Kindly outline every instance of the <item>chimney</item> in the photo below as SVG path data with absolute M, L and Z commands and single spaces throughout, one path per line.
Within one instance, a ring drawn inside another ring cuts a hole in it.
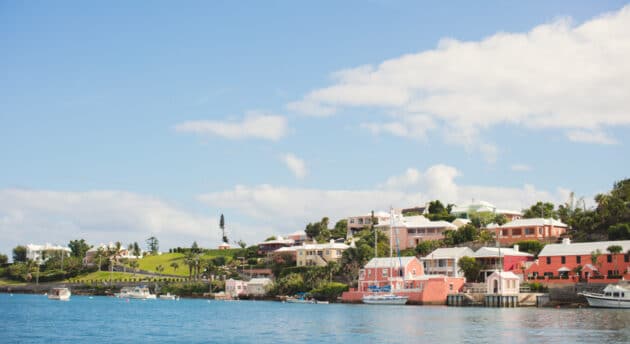
M 565 245 L 570 245 L 571 243 L 571 239 L 569 238 L 563 238 L 562 240 L 562 244 Z
M 517 244 L 516 243 L 513 247 L 513 249 L 517 252 L 519 252 L 519 245 Z

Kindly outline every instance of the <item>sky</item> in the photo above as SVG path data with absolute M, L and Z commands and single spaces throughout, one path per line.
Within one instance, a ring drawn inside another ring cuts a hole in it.
M 629 177 L 630 91 L 630 4 L 618 1 L 479 1 L 430 2 L 373 0 L 369 1 L 99 1 L 0 1 L 0 252 L 9 255 L 17 244 L 66 243 L 80 237 L 92 244 L 120 241 L 125 244 L 157 236 L 163 250 L 196 242 L 207 248 L 220 244 L 219 216 L 225 214 L 228 238 L 254 244 L 269 236 L 292 233 L 328 215 L 332 221 L 377 210 L 415 206 L 436 199 L 460 205 L 483 199 L 505 209 L 523 209 L 539 200 L 565 203 L 572 191 L 590 207 L 595 194 L 610 190 L 614 182 Z

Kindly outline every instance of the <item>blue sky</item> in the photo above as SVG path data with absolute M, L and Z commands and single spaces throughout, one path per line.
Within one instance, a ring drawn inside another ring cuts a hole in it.
M 249 2 L 18 2 L 0 1 L 0 162 L 0 252 L 8 253 L 16 244 L 59 242 L 82 237 L 93 243 L 121 240 L 125 243 L 157 235 L 164 247 L 187 246 L 195 240 L 206 246 L 218 244 L 218 215 L 225 213 L 231 239 L 253 243 L 269 235 L 293 232 L 324 216 L 339 218 L 376 209 L 420 204 L 435 198 L 461 203 L 480 198 L 506 208 L 522 208 L 539 199 L 564 203 L 570 190 L 589 201 L 595 193 L 609 190 L 614 181 L 628 177 L 627 149 L 630 118 L 630 72 L 627 65 L 630 9 L 621 1 L 452 2 L 438 5 L 413 1 Z

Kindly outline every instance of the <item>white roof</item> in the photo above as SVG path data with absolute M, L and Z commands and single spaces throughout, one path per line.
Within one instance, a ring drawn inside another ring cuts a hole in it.
M 597 242 L 575 243 L 547 244 L 540 252 L 539 257 L 548 256 L 584 255 L 589 255 L 594 251 L 599 250 L 603 254 L 608 254 L 607 247 L 614 245 L 618 245 L 622 247 L 622 253 L 628 252 L 630 249 L 630 239 L 625 241 L 605 241 Z
M 524 252 L 517 251 L 511 248 L 507 248 L 487 247 L 482 247 L 474 253 L 474 257 L 477 258 L 495 257 L 499 257 L 499 250 L 501 258 L 506 255 L 511 256 L 528 256 L 533 257 L 533 255 L 528 253 Z
M 348 248 L 349 246 L 345 244 L 341 243 L 335 243 L 333 240 L 332 242 L 321 244 L 304 244 L 301 246 L 295 246 L 296 250 L 310 250 L 329 249 L 340 249 L 344 250 Z
M 454 247 L 450 248 L 439 248 L 430 253 L 422 259 L 425 260 L 459 258 L 465 256 L 474 257 L 474 251 L 467 247 Z
M 519 277 L 512 272 L 510 271 L 501 271 L 495 270 L 489 277 L 495 276 L 499 276 L 503 279 L 520 279 Z
M 301 230 L 303 231 L 297 231 L 287 235 L 287 237 L 290 236 L 304 236 L 305 238 L 306 234 L 305 231 Z
M 53 251 L 56 250 L 60 250 L 64 251 L 71 252 L 71 249 L 67 247 L 56 245 L 54 245 L 47 243 L 43 245 L 30 244 L 26 245 L 27 249 L 27 250 L 34 251 L 40 251 L 49 250 Z
M 250 284 L 267 284 L 271 283 L 271 279 L 267 278 L 253 278 L 247 283 Z
M 401 261 L 403 266 L 407 266 L 411 261 L 415 260 L 419 262 L 415 256 L 410 257 L 388 257 L 374 258 L 369 261 L 365 266 L 365 268 L 399 268 Z
M 288 252 L 296 252 L 297 247 L 295 246 L 291 246 L 289 247 L 282 247 L 273 251 L 273 252 L 277 253 Z
M 457 227 L 451 223 L 446 221 L 432 221 L 421 215 L 417 215 L 415 216 L 410 216 L 406 217 L 400 216 L 395 216 L 394 221 L 394 227 L 397 228 L 403 227 L 404 228 L 441 228 L 456 229 Z M 376 227 L 387 227 L 391 224 L 387 223 L 381 223 Z
M 273 244 L 281 244 L 290 245 L 294 244 L 295 241 L 292 239 L 282 239 L 280 236 L 280 238 L 263 242 L 258 243 L 258 245 Z
M 523 227 L 536 226 L 547 226 L 552 225 L 555 227 L 569 227 L 560 221 L 555 219 L 539 218 L 530 218 L 528 219 L 519 219 L 511 221 L 499 227 L 504 228 Z

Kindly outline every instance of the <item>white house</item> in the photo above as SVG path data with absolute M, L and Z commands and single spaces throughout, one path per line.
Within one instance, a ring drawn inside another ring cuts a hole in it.
M 247 294 L 247 290 L 248 283 L 245 281 L 239 280 L 235 280 L 231 278 L 226 281 L 226 287 L 225 293 L 233 298 L 235 298 L 242 294 Z
M 496 270 L 486 279 L 487 289 L 487 294 L 498 294 L 505 295 L 518 294 L 520 290 L 520 278 L 512 272 L 508 271 L 500 271 Z
M 438 248 L 420 260 L 424 263 L 425 274 L 438 274 L 445 275 L 449 277 L 465 277 L 458 267 L 458 262 L 463 256 L 474 257 L 475 252 L 471 249 L 467 247 L 455 247 L 451 248 Z
M 62 254 L 67 257 L 71 254 L 71 248 L 56 245 L 52 245 L 47 243 L 43 245 L 38 245 L 32 244 L 26 245 L 26 259 L 32 260 L 41 264 L 47 260 L 53 255 Z
M 253 278 L 248 282 L 246 287 L 248 292 L 248 295 L 253 296 L 263 296 L 268 293 L 267 292 L 267 286 L 271 284 L 272 283 L 271 279 L 267 278 Z

